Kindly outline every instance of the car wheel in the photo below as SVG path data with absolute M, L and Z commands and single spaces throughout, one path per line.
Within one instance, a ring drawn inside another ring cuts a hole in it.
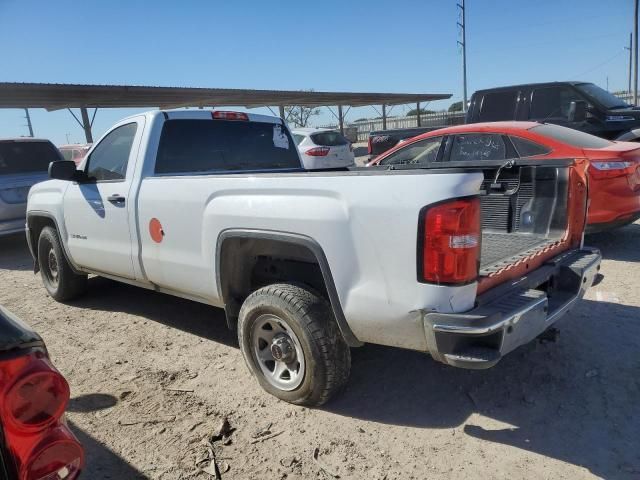
M 38 242 L 38 264 L 41 272 L 41 276 L 44 286 L 51 297 L 58 301 L 67 301 L 77 297 L 84 293 L 87 288 L 87 276 L 74 273 L 70 266 L 62 249 L 59 237 L 57 232 L 54 228 L 47 226 L 41 231 Z
M 238 334 L 241 351 L 249 368 L 260 384 L 266 391 L 280 399 L 297 405 L 314 406 L 322 405 L 346 383 L 349 375 L 351 359 L 349 348 L 342 337 L 326 300 L 305 288 L 289 284 L 274 284 L 255 291 L 244 302 L 239 313 Z

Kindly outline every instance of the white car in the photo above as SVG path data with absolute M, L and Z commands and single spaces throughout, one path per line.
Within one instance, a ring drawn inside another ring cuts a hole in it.
M 347 167 L 355 165 L 355 160 L 351 143 L 342 135 L 338 131 L 318 128 L 300 128 L 292 130 L 292 135 L 300 153 L 305 170 L 312 170 Z

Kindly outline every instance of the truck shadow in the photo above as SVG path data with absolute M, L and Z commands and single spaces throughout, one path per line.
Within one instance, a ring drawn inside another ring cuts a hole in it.
M 93 479 L 103 478 L 122 479 L 147 479 L 149 477 L 136 469 L 114 452 L 72 422 L 68 420 L 68 424 L 71 430 L 83 446 L 85 451 L 85 467 L 81 476 L 82 478 Z
M 640 261 L 640 248 L 637 247 L 640 240 L 640 223 L 634 223 L 621 228 L 612 231 L 586 235 L 584 241 L 585 245 L 594 246 L 600 249 L 605 259 L 620 261 Z
M 637 340 L 640 336 L 640 307 L 585 300 L 559 324 L 560 333 L 556 342 L 543 344 L 538 341 L 523 347 L 506 357 L 493 369 L 474 371 L 457 369 L 434 362 L 425 354 L 369 345 L 353 351 L 352 377 L 345 393 L 325 407 L 329 412 L 381 423 L 429 429 L 460 428 L 469 436 L 526 450 L 587 468 L 594 474 L 606 478 L 627 476 L 630 468 L 640 471 L 640 416 L 636 414 L 640 401 L 640 379 L 637 374 L 640 368 Z
M 29 271 L 33 269 L 33 265 L 24 233 L 19 233 L 0 238 L 0 269 L 8 270 Z
M 238 347 L 236 332 L 228 330 L 224 310 L 196 302 L 98 277 L 89 278 L 89 289 L 86 295 L 74 301 L 73 306 L 95 310 L 127 313 L 145 318 L 228 346 Z

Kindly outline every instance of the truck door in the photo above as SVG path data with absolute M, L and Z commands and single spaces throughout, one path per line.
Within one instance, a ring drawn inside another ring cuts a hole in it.
M 69 252 L 75 264 L 89 270 L 106 273 L 129 279 L 135 278 L 132 256 L 132 237 L 130 229 L 134 223 L 129 220 L 135 213 L 135 205 L 132 199 L 132 181 L 138 149 L 144 125 L 144 116 L 121 123 L 114 127 L 92 150 L 85 163 L 84 170 L 91 181 L 83 183 L 72 183 L 66 191 L 64 198 L 64 216 L 68 237 Z

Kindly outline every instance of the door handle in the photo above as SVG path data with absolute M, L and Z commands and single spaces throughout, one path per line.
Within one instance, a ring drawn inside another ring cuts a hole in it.
M 125 197 L 118 194 L 112 194 L 106 199 L 110 202 L 114 204 L 124 204 L 125 202 Z

